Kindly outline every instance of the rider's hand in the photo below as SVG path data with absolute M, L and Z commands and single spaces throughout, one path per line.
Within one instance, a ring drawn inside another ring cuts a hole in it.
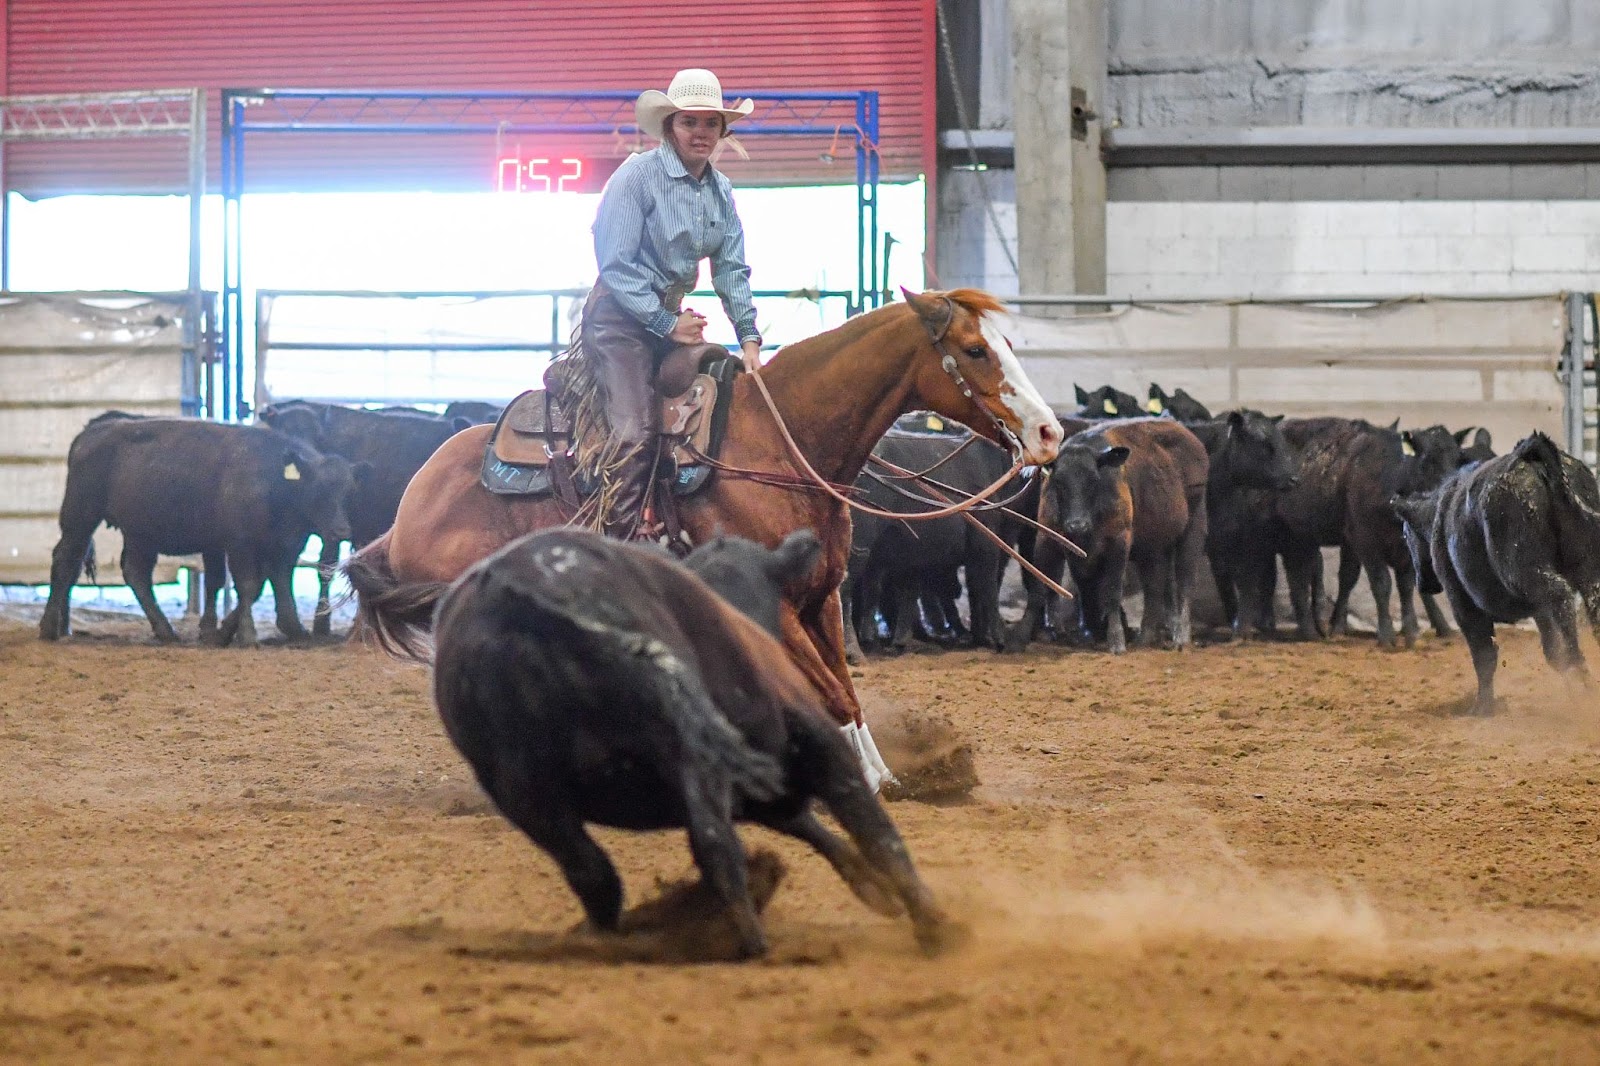
M 760 346 L 756 340 L 747 340 L 742 343 L 742 360 L 746 370 L 753 373 L 762 368 L 759 356 Z
M 668 339 L 680 345 L 702 344 L 704 340 L 705 317 L 692 310 L 685 310 L 678 315 L 673 328 L 667 335 Z

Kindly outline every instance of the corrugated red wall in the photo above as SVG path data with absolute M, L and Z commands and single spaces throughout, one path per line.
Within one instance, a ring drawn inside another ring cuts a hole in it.
M 728 96 L 753 91 L 879 91 L 881 107 L 879 148 L 884 180 L 909 179 L 934 167 L 934 0 L 677 0 L 644 4 L 627 0 L 138 0 L 0 0 L 4 4 L 0 91 L 15 94 L 185 87 L 229 87 L 561 91 L 662 88 L 679 67 L 705 65 L 718 72 Z M 250 188 L 492 188 L 495 144 L 487 137 L 252 135 L 249 145 Z M 31 195 L 84 191 L 175 191 L 182 186 L 186 148 L 175 139 L 9 146 L 6 166 L 11 187 Z M 751 138 L 751 163 L 724 156 L 725 168 L 737 182 L 775 184 L 854 181 L 850 131 L 843 130 L 832 163 L 822 161 L 834 138 Z M 216 100 L 213 96 L 208 155 L 216 183 L 219 131 Z

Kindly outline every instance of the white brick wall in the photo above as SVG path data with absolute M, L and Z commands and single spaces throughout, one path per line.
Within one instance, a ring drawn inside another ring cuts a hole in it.
M 1540 292 L 1574 288 L 1600 289 L 1600 201 L 1495 201 L 1397 202 L 1326 201 L 1294 203 L 1183 202 L 1179 203 L 1115 202 L 1108 205 L 1108 291 L 1117 295 L 1186 294 Z

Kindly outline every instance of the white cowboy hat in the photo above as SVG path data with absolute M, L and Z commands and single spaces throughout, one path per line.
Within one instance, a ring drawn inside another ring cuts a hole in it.
M 658 139 L 662 139 L 663 125 L 668 116 L 679 111 L 720 113 L 729 125 L 753 112 L 754 102 L 747 98 L 730 108 L 725 105 L 719 80 L 710 70 L 696 68 L 677 71 L 665 93 L 655 90 L 648 90 L 640 94 L 635 105 L 636 123 L 640 130 Z

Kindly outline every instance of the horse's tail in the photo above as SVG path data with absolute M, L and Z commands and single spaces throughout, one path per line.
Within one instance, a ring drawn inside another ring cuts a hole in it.
M 431 625 L 434 608 L 448 586 L 445 582 L 402 582 L 395 576 L 389 561 L 389 537 L 384 535 L 351 556 L 341 568 L 358 598 L 356 628 L 370 630 L 380 647 L 391 656 L 425 662 L 431 657 L 431 643 L 425 635 Z
M 490 572 L 481 576 L 485 618 L 497 618 L 502 626 L 530 643 L 523 655 L 541 660 L 557 653 L 583 663 L 598 676 L 622 679 L 639 698 L 624 702 L 596 700 L 595 713 L 615 717 L 614 726 L 625 733 L 637 731 L 641 713 L 656 716 L 671 728 L 697 781 L 725 782 L 747 798 L 760 802 L 776 799 L 783 790 L 783 770 L 775 759 L 755 749 L 714 703 L 694 668 L 655 638 L 591 620 L 551 602 L 513 573 Z M 513 660 L 491 665 L 492 655 L 483 657 L 484 669 L 516 684 L 535 684 Z

